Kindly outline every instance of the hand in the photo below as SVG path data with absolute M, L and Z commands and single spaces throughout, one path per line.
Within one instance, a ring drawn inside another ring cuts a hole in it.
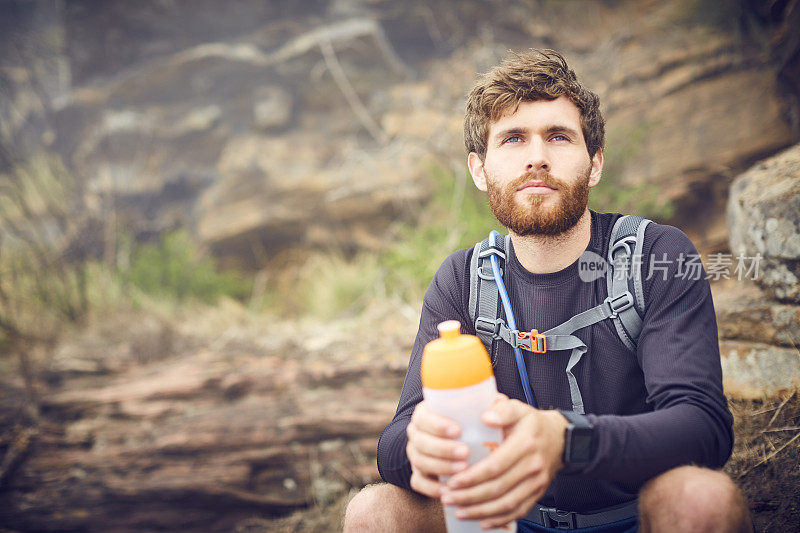
M 461 434 L 461 430 L 457 423 L 445 417 L 436 414 L 429 410 L 424 401 L 417 405 L 407 428 L 408 443 L 406 448 L 407 456 L 412 466 L 411 486 L 415 491 L 438 500 L 442 493 L 443 485 L 439 480 L 439 476 L 449 476 L 466 469 L 469 450 L 467 445 L 456 440 Z
M 482 419 L 486 425 L 503 428 L 505 441 L 487 457 L 449 480 L 441 498 L 443 505 L 458 505 L 456 516 L 463 519 L 481 520 L 482 528 L 500 527 L 525 516 L 530 509 L 544 494 L 556 474 L 563 466 L 564 433 L 569 422 L 557 411 L 538 410 L 517 400 L 506 399 L 497 402 L 484 413 Z

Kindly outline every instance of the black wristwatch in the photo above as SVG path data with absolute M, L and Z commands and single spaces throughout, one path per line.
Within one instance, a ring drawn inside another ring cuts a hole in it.
M 594 427 L 586 416 L 572 411 L 558 410 L 568 421 L 569 423 L 565 431 L 565 442 L 562 460 L 565 468 L 561 471 L 566 474 L 575 473 L 587 465 L 593 457 L 594 451 Z

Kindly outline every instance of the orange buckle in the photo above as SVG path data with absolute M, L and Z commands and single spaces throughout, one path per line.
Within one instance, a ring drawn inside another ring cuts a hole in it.
M 543 334 L 539 334 L 538 330 L 534 329 L 530 333 L 531 347 L 531 351 L 535 353 L 545 353 L 547 350 L 546 336 Z

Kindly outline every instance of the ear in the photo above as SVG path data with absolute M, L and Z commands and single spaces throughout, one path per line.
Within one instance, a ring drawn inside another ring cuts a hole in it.
M 603 152 L 601 147 L 596 152 L 592 159 L 588 185 L 590 188 L 596 186 L 599 182 L 601 178 L 602 171 L 603 165 Z
M 485 174 L 484 163 L 476 152 L 470 152 L 468 156 L 468 167 L 474 183 L 477 188 L 483 192 L 487 192 L 486 176 Z

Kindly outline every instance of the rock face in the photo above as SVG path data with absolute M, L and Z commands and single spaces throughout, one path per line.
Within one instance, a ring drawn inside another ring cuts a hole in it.
M 731 280 L 726 287 L 713 287 L 720 342 L 721 361 L 725 394 L 732 398 L 757 399 L 777 394 L 800 387 L 800 312 L 800 305 L 780 303 L 751 281 Z
M 773 345 L 788 348 L 800 345 L 800 306 L 777 302 L 751 282 L 737 281 L 735 286 L 729 285 L 728 289 L 714 294 L 714 301 L 717 313 L 719 336 L 723 339 L 732 339 Z
M 28 132 L 45 140 L 87 183 L 89 194 L 113 198 L 116 212 L 135 235 L 146 236 L 179 226 L 188 228 L 218 255 L 255 268 L 287 246 L 380 247 L 387 226 L 397 220 L 414 221 L 429 195 L 430 159 L 447 168 L 464 168 L 461 128 L 464 95 L 477 74 L 496 64 L 508 48 L 553 47 L 561 50 L 604 103 L 609 132 L 606 179 L 623 188 L 643 183 L 654 184 L 679 206 L 677 218 L 702 249 L 726 247 L 723 208 L 730 178 L 755 160 L 789 145 L 792 137 L 777 94 L 775 69 L 762 52 L 739 41 L 728 26 L 703 21 L 691 1 L 590 3 L 579 7 L 572 3 L 390 2 L 235 3 L 235 8 L 222 8 L 209 1 L 197 4 L 146 2 L 134 7 L 77 0 L 44 18 L 56 29 L 58 62 L 43 84 L 52 99 L 48 124 L 37 123 L 22 58 L 14 66 L 20 89 L 13 104 L 26 113 L 9 114 L 11 134 Z
M 364 326 L 349 320 L 332 323 L 252 321 L 234 307 L 196 314 L 184 320 L 115 316 L 58 349 L 48 372 L 41 429 L 25 451 L 27 459 L 0 489 L 0 525 L 19 531 L 179 531 L 188 532 L 275 531 L 272 520 L 300 509 L 326 505 L 379 478 L 375 460 L 377 436 L 394 413 L 416 324 L 389 311 L 372 316 L 372 339 L 357 335 Z M 1 450 L 9 451 L 21 440 L 7 421 L 14 418 L 20 394 L 15 383 L 3 380 L 0 395 Z M 153 351 L 155 339 L 171 338 Z M 243 528 L 257 517 L 259 527 Z
M 762 275 L 757 280 L 773 297 L 781 301 L 800 303 L 800 143 L 774 157 L 761 162 L 736 179 L 732 185 L 728 205 L 728 225 L 730 234 L 731 252 L 754 257 L 758 253 L 763 257 Z
M 720 345 L 724 391 L 729 398 L 741 398 L 756 399 L 774 395 L 800 387 L 800 359 L 797 348 L 783 348 L 766 344 L 721 340 Z

